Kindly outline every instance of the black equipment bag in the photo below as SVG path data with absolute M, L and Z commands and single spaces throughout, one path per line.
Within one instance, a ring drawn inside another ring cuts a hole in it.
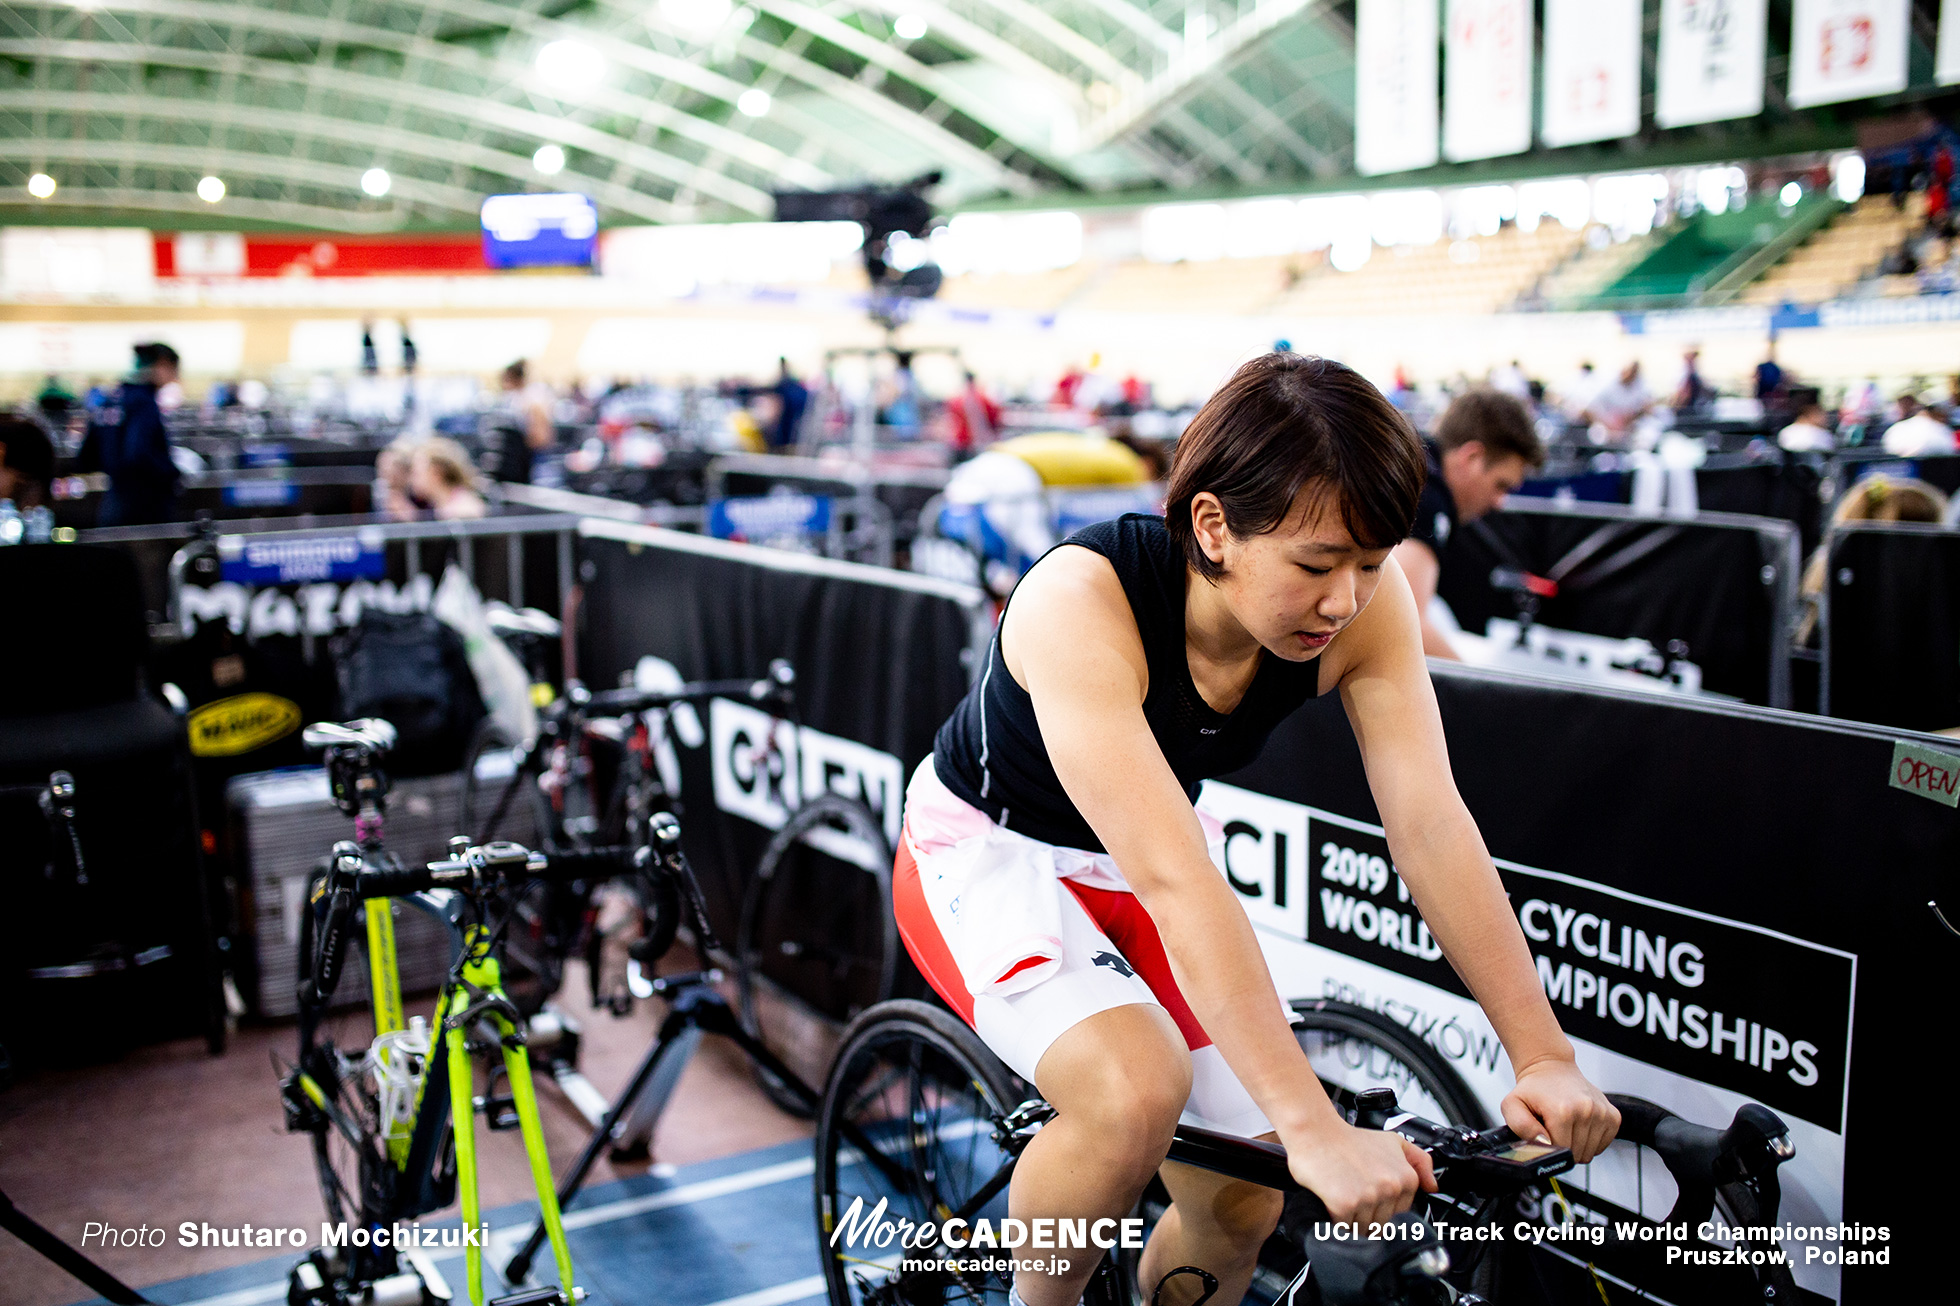
M 428 612 L 388 613 L 369 607 L 356 627 L 336 639 L 334 648 L 343 719 L 378 717 L 389 721 L 398 730 L 397 744 L 385 763 L 396 776 L 433 775 L 460 768 L 469 742 L 486 709 L 468 663 L 461 635 Z

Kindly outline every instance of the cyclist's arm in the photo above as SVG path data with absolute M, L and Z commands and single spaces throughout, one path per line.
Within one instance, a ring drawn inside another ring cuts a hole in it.
M 1003 654 L 1010 672 L 1030 693 L 1047 752 L 1067 795 L 1105 844 L 1160 933 L 1178 985 L 1203 1028 L 1294 1154 L 1313 1158 L 1295 1169 L 1331 1207 L 1359 1218 L 1381 1218 L 1408 1205 L 1418 1181 L 1433 1188 L 1425 1155 L 1361 1137 L 1335 1113 L 1294 1037 L 1244 910 L 1209 858 L 1202 829 L 1142 714 L 1148 672 L 1140 637 L 1119 581 L 1107 560 L 1087 549 L 1063 548 L 1050 554 L 1018 587 L 1003 627 Z M 1301 1168 L 1319 1165 L 1310 1179 Z
M 1397 566 L 1389 565 L 1371 602 L 1344 633 L 1339 686 L 1397 867 L 1428 926 L 1496 1029 L 1519 1077 L 1520 1089 L 1505 1102 L 1507 1123 L 1530 1137 L 1534 1118 L 1554 1140 L 1587 1160 L 1610 1141 L 1618 1115 L 1577 1072 L 1573 1048 L 1560 1029 L 1480 833 L 1455 787 L 1434 692 L 1422 656 L 1418 617 L 1409 585 Z
M 1396 546 L 1393 555 L 1401 566 L 1412 590 L 1419 619 L 1423 651 L 1428 656 L 1460 660 L 1444 631 L 1435 625 L 1429 617 L 1430 605 L 1436 594 L 1440 576 L 1440 565 L 1436 554 L 1430 545 L 1420 540 L 1409 539 Z

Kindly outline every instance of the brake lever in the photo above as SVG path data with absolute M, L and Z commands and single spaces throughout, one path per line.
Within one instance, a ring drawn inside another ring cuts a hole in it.
M 690 925 L 695 931 L 698 946 L 705 956 L 708 951 L 721 949 L 721 945 L 708 920 L 704 896 L 681 845 L 681 829 L 678 821 L 671 813 L 658 812 L 649 821 L 650 844 L 635 855 L 636 864 L 656 859 L 662 868 L 677 879 L 681 887 L 684 909 L 691 918 Z

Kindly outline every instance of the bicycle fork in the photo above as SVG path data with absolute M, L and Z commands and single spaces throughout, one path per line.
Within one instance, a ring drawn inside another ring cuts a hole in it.
M 439 1013 L 447 1055 L 463 1230 L 466 1237 L 482 1224 L 474 1145 L 476 1108 L 472 1070 L 468 1049 L 468 1027 L 480 1018 L 497 1034 L 509 1082 L 512 1102 L 539 1199 L 542 1225 L 550 1241 L 565 1304 L 576 1303 L 579 1298 L 541 1124 L 528 1053 L 514 1008 L 501 989 L 500 966 L 494 957 L 479 954 L 482 928 L 473 926 L 466 940 L 460 983 L 445 988 Z M 484 1246 L 468 1241 L 466 1256 L 468 1296 L 472 1306 L 485 1306 L 483 1279 Z

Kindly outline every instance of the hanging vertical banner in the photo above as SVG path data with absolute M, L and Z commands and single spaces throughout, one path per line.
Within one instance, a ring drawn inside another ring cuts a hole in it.
M 1539 136 L 1545 145 L 1554 147 L 1621 138 L 1636 134 L 1640 128 L 1642 16 L 1642 0 L 1546 0 L 1543 119 Z
M 1960 84 L 1960 0 L 1943 0 L 1938 31 L 1935 64 L 1935 78 L 1940 85 Z
M 1900 92 L 1907 85 L 1907 55 L 1910 15 L 1910 0 L 1796 0 L 1793 11 L 1789 87 L 1789 101 L 1796 108 Z
M 1768 0 L 1662 0 L 1658 56 L 1658 77 L 1655 119 L 1660 127 L 1674 127 L 1757 115 L 1762 111 Z
M 1438 160 L 1438 0 L 1359 0 L 1356 17 L 1356 170 L 1364 176 L 1430 167 Z
M 1525 152 L 1531 145 L 1533 22 L 1530 0 L 1450 0 L 1445 41 L 1443 155 L 1451 161 L 1473 160 Z

